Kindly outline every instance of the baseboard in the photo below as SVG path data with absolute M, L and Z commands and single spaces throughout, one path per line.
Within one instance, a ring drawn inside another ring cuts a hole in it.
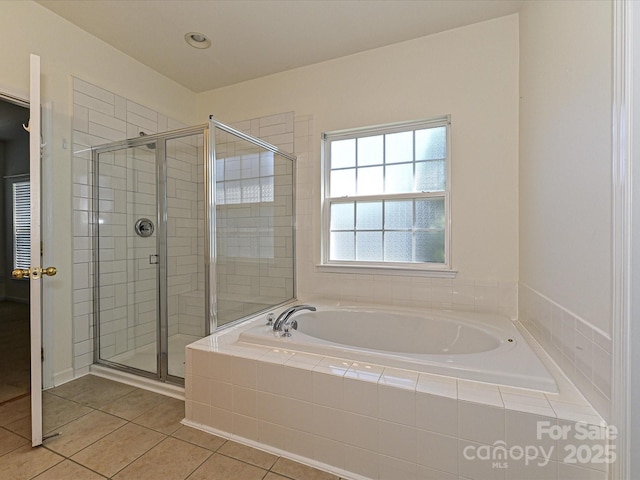
M 181 423 L 192 428 L 249 446 L 253 448 L 309 466 L 335 475 L 341 478 L 351 480 L 371 480 L 370 478 L 329 465 L 314 459 L 312 459 L 283 450 L 276 447 L 243 437 L 208 426 L 185 419 L 183 419 Z
M 68 382 L 75 378 L 73 368 L 70 368 L 57 373 L 54 373 L 53 378 L 53 385 L 58 386 Z

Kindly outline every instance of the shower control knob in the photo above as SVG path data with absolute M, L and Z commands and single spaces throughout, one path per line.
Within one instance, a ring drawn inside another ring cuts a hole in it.
M 154 224 L 150 219 L 146 218 L 141 218 L 136 222 L 135 227 L 136 234 L 142 237 L 148 237 L 152 235 L 154 231 Z

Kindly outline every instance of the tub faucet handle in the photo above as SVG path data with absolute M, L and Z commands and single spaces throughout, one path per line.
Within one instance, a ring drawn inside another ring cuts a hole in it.
M 275 314 L 272 312 L 270 312 L 267 316 L 267 320 L 266 325 L 268 326 L 272 326 L 275 318 Z
M 283 326 L 283 333 L 280 335 L 283 337 L 291 337 L 290 328 L 296 330 L 298 326 L 298 324 L 296 320 L 294 320 L 289 323 L 285 323 Z

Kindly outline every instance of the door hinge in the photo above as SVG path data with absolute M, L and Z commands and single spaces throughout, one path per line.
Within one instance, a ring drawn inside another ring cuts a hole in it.
M 44 361 L 44 350 L 45 349 L 41 348 L 41 361 Z

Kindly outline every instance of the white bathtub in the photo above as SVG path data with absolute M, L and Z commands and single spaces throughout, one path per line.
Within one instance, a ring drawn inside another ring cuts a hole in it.
M 240 333 L 239 342 L 280 348 L 294 351 L 311 353 L 369 363 L 484 382 L 554 393 L 558 392 L 556 382 L 512 322 L 507 317 L 469 312 L 429 311 L 399 313 L 381 309 L 318 306 L 317 312 L 300 311 L 291 317 L 298 325 L 290 337 L 282 337 L 271 328 L 263 325 L 255 326 Z

